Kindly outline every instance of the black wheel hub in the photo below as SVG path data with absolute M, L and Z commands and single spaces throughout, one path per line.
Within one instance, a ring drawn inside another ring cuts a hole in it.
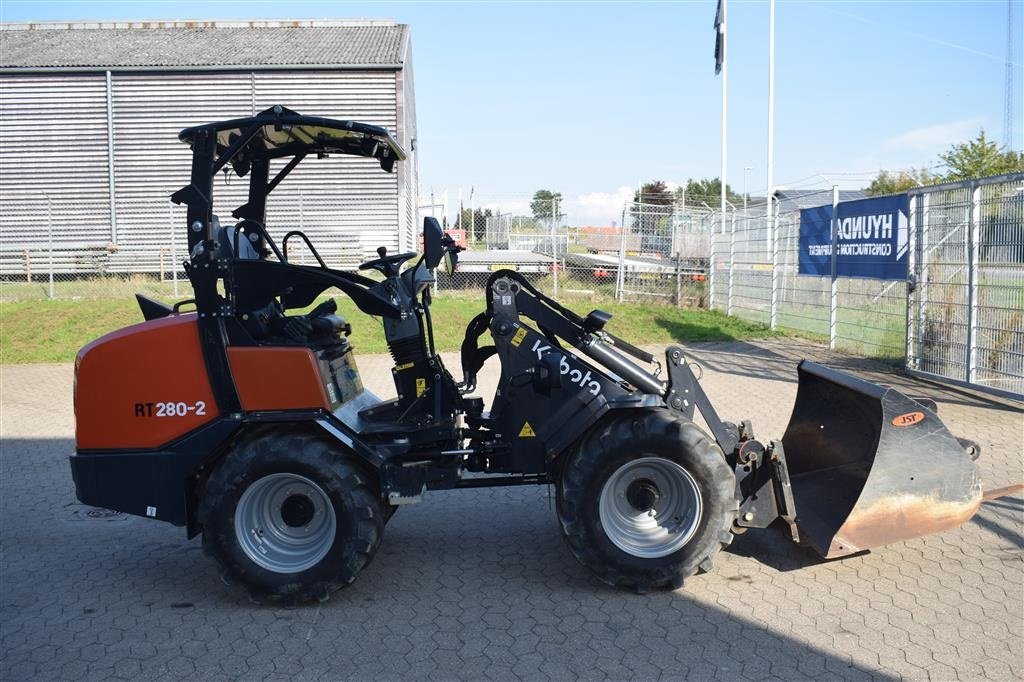
M 660 493 L 656 485 L 651 481 L 647 479 L 639 479 L 631 483 L 626 490 L 626 497 L 631 506 L 640 512 L 646 512 L 654 509 L 660 498 Z
M 288 497 L 283 503 L 281 509 L 281 514 L 282 518 L 287 525 L 291 527 L 301 527 L 307 525 L 313 518 L 315 511 L 314 503 L 307 496 L 296 494 Z

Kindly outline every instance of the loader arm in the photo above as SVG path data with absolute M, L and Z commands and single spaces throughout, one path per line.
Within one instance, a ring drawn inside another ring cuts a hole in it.
M 916 401 L 898 392 L 804 360 L 800 365 L 798 398 L 785 436 L 763 443 L 755 438 L 749 421 L 737 426 L 722 421 L 687 363 L 682 348 L 669 346 L 666 353 L 667 381 L 624 356 L 624 352 L 646 362 L 654 357 L 602 330 L 610 316 L 597 310 L 582 318 L 536 290 L 520 273 L 506 270 L 496 272 L 488 282 L 487 311 L 470 326 L 462 352 L 468 383 L 475 383 L 474 368 L 495 351 L 502 360 L 502 376 L 492 413 L 500 432 L 511 440 L 514 463 L 530 462 L 543 454 L 549 462 L 613 409 L 666 408 L 692 419 L 699 410 L 736 477 L 737 528 L 765 528 L 780 518 L 788 524 L 793 541 L 806 542 L 827 559 L 959 526 L 973 515 L 981 499 L 980 481 L 972 457 L 975 445 L 957 440 L 939 419 L 933 403 Z M 477 340 L 487 321 L 496 346 L 478 348 Z M 522 322 L 523 317 L 537 324 L 537 331 Z
M 506 338 L 521 315 L 535 322 L 544 336 L 553 346 L 561 339 L 608 371 L 604 375 L 624 388 L 632 386 L 643 393 L 660 398 L 659 403 L 692 419 L 695 409 L 699 410 L 723 453 L 729 456 L 735 449 L 739 437 L 720 418 L 690 367 L 681 348 L 674 346 L 667 348 L 665 362 L 669 378 L 665 380 L 629 359 L 623 353 L 648 364 L 656 361 L 654 355 L 604 330 L 604 326 L 612 316 L 596 309 L 584 318 L 540 292 L 520 273 L 510 270 L 499 270 L 488 279 L 487 310 L 471 323 L 462 346 L 462 364 L 466 375 L 464 385 L 475 386 L 477 372 L 485 360 L 509 342 Z M 489 324 L 497 346 L 478 347 L 478 340 Z M 518 347 L 516 343 L 513 335 L 511 343 Z

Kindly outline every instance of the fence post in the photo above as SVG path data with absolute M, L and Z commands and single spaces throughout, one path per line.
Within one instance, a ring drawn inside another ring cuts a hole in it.
M 830 223 L 831 241 L 830 258 L 831 292 L 829 326 L 829 350 L 835 350 L 837 343 L 837 331 L 838 293 L 837 260 L 838 230 L 837 208 L 839 201 L 839 190 L 837 185 L 832 186 L 832 211 Z
M 47 204 L 47 220 L 48 242 L 49 270 L 49 299 L 54 299 L 54 271 L 53 248 L 52 213 L 52 199 L 46 194 Z
M 551 240 L 553 263 L 553 297 L 558 298 L 558 275 L 559 265 L 558 250 L 556 240 L 556 225 L 558 218 L 558 212 L 557 199 L 553 198 L 552 204 Z
M 622 302 L 622 291 L 624 284 L 625 239 L 626 229 L 625 220 L 627 209 L 624 205 L 620 227 L 620 244 L 616 283 L 616 300 Z M 626 206 L 630 205 L 627 202 Z
M 920 236 L 921 242 L 921 263 L 920 267 L 921 273 L 918 285 L 918 321 L 917 358 L 924 358 L 924 336 L 927 320 L 927 307 L 929 291 L 927 287 L 930 278 L 929 255 L 931 249 L 930 240 L 930 193 L 925 193 L 922 199 L 922 217 L 921 221 L 922 227 Z
M 158 253 L 159 271 L 159 282 L 162 284 L 165 280 L 165 248 L 161 246 Z
M 914 363 L 913 344 L 915 335 L 912 330 L 914 315 L 912 302 L 915 296 L 917 284 L 916 273 L 918 259 L 916 251 L 918 242 L 918 206 L 920 195 L 908 193 L 908 242 L 907 265 L 907 288 L 905 338 L 905 352 L 904 367 L 911 370 Z
M 681 261 L 681 241 L 677 238 L 676 242 L 675 257 L 676 285 L 676 292 L 675 299 L 676 307 L 681 307 L 682 303 L 682 299 L 681 292 L 682 288 Z M 678 227 L 673 227 L 673 233 L 675 236 L 679 229 Z
M 978 292 L 977 269 L 980 258 L 981 185 L 975 182 L 971 182 L 971 204 L 969 221 L 967 259 L 968 263 L 968 292 L 969 300 L 967 334 L 967 343 L 968 353 L 966 373 L 966 380 L 969 384 L 974 382 L 977 360 L 978 312 Z
M 32 282 L 31 262 L 29 249 L 24 249 L 24 256 L 26 279 L 27 284 Z
M 729 267 L 727 291 L 727 316 L 732 316 L 733 312 L 734 292 L 735 247 L 736 225 L 736 212 L 733 210 L 731 221 L 729 263 Z M 725 218 L 723 213 L 723 224 Z
M 778 207 L 777 202 L 768 201 L 768 205 L 771 212 L 770 221 L 771 239 L 770 250 L 772 267 L 771 278 L 770 321 L 770 328 L 774 330 L 777 326 L 778 292 L 779 267 L 778 258 L 778 254 L 779 250 L 778 245 Z
M 709 258 L 708 283 L 709 290 L 708 297 L 708 306 L 709 310 L 714 310 L 715 273 L 717 247 L 716 232 L 713 226 L 708 234 L 708 254 Z

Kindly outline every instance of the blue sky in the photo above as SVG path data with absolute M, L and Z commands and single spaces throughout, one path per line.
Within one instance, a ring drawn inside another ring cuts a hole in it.
M 639 3 L 519 3 L 196 2 L 33 2 L 1 0 L 2 21 L 63 20 L 389 18 L 412 25 L 420 141 L 421 190 L 456 198 L 458 188 L 473 188 L 478 201 L 518 210 L 541 187 L 562 191 L 577 218 L 605 222 L 637 182 L 658 179 L 674 182 L 720 174 L 720 80 L 713 74 L 714 1 Z M 935 165 L 938 152 L 985 129 L 995 140 L 1002 141 L 1007 2 L 780 2 L 776 10 L 776 182 L 790 187 L 863 186 L 878 168 Z M 729 180 L 734 189 L 742 190 L 745 166 L 750 166 L 749 187 L 753 193 L 766 185 L 767 2 L 729 1 Z M 1024 132 L 1024 30 L 1024 4 L 1015 0 L 1017 35 L 1017 148 Z

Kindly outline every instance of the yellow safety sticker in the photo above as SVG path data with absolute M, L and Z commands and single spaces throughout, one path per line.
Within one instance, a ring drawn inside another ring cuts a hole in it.
M 511 340 L 511 344 L 515 347 L 519 347 L 525 337 L 527 333 L 525 327 L 520 327 L 516 332 Z
M 396 371 L 400 371 L 414 367 L 414 363 L 413 362 L 409 362 L 401 365 L 396 365 L 395 368 Z
M 522 438 L 536 437 L 536 433 L 531 426 L 528 421 L 525 421 L 523 426 L 518 435 L 521 439 Z
M 416 397 L 420 397 L 426 390 L 426 378 L 416 378 Z

